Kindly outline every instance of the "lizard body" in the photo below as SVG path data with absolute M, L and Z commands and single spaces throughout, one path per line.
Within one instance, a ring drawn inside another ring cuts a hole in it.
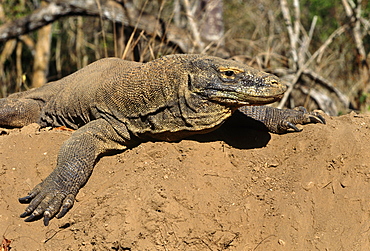
M 62 79 L 28 91 L 12 94 L 8 98 L 0 99 L 0 126 L 11 127 L 21 127 L 35 122 L 41 125 L 54 127 L 65 126 L 76 130 L 62 146 L 59 153 L 56 168 L 44 181 L 39 184 L 25 197 L 19 199 L 23 203 L 30 203 L 21 217 L 26 217 L 27 222 L 43 217 L 45 226 L 53 216 L 62 217 L 73 205 L 75 197 L 79 190 L 87 181 L 93 170 L 94 165 L 98 157 L 112 150 L 123 150 L 136 145 L 145 140 L 163 140 L 170 141 L 179 140 L 192 135 L 206 133 L 217 128 L 238 109 L 246 115 L 263 122 L 271 132 L 285 132 L 289 127 L 298 130 L 295 123 L 326 122 L 318 113 L 309 113 L 304 110 L 284 110 L 263 106 L 258 107 L 249 105 L 261 105 L 273 102 L 281 98 L 286 88 L 277 77 L 257 70 L 237 62 L 204 55 L 169 55 L 144 64 L 113 58 L 99 60 L 76 72 Z

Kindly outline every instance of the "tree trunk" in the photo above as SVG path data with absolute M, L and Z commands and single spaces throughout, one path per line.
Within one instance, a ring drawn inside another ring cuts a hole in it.
M 33 88 L 41 86 L 47 82 L 47 76 L 49 67 L 48 66 L 50 56 L 51 38 L 51 29 L 52 27 L 50 23 L 49 25 L 44 26 L 38 30 L 38 34 L 37 42 L 35 48 L 34 63 L 33 67 L 32 86 Z M 42 1 L 41 6 L 45 6 L 48 4 Z

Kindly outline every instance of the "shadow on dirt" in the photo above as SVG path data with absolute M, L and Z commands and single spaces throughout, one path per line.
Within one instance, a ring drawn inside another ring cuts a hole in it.
M 216 130 L 206 134 L 200 135 L 195 135 L 187 139 L 194 140 L 200 142 L 223 141 L 229 145 L 235 148 L 242 149 L 247 149 L 260 148 L 265 147 L 271 138 L 271 136 L 268 131 L 265 125 L 261 122 L 244 115 L 240 112 L 236 111 L 221 127 Z

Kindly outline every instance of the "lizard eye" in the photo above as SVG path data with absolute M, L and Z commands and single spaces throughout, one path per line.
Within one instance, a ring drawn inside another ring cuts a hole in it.
M 223 78 L 228 81 L 231 80 L 235 80 L 235 79 L 239 73 L 243 73 L 244 71 L 245 70 L 234 67 L 230 66 L 228 67 L 219 67 L 218 70 L 222 78 Z
M 229 77 L 233 76 L 234 75 L 234 71 L 225 71 L 224 74 Z

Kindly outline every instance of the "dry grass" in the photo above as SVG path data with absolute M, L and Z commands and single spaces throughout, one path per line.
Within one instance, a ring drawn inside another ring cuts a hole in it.
M 224 20 L 225 26 L 224 45 L 205 44 L 202 51 L 197 51 L 196 40 L 191 41 L 195 46 L 188 52 L 202 52 L 231 57 L 267 71 L 273 72 L 289 83 L 293 83 L 290 94 L 284 102 L 285 106 L 305 105 L 311 109 L 320 108 L 333 115 L 348 112 L 350 107 L 362 111 L 370 110 L 369 91 L 369 81 L 363 61 L 359 63 L 356 51 L 356 44 L 351 33 L 350 27 L 344 13 L 335 17 L 344 18 L 340 22 L 348 27 L 331 38 L 331 42 L 327 40 L 330 34 L 324 39 L 320 25 L 310 26 L 313 20 L 307 20 L 306 15 L 297 16 L 297 10 L 289 5 L 293 29 L 297 36 L 295 42 L 297 57 L 292 52 L 292 38 L 288 32 L 287 26 L 282 14 L 280 1 L 271 1 L 263 0 L 246 4 L 241 0 L 224 1 Z M 127 59 L 145 62 L 164 55 L 179 52 L 174 46 L 163 38 L 152 36 L 134 27 L 130 28 L 126 27 L 123 33 L 116 24 L 94 18 L 82 17 L 70 17 L 53 23 L 52 49 L 50 63 L 49 80 L 57 79 L 76 70 L 97 59 L 108 56 L 118 56 Z M 27 89 L 30 84 L 29 78 L 32 74 L 32 62 L 31 49 L 21 40 L 15 44 L 24 43 L 23 47 L 17 50 L 17 45 L 12 49 L 9 44 L 0 44 L 2 51 L 0 61 L 3 65 L 0 70 L 5 71 L 0 75 L 2 97 L 20 89 Z M 173 1 L 134 1 L 137 7 L 160 18 L 165 23 L 173 22 L 174 12 Z M 191 38 L 191 29 L 184 9 L 180 12 L 182 28 L 188 30 Z M 369 30 L 362 27 L 365 50 L 369 50 L 369 45 L 364 41 L 369 41 Z M 121 49 L 119 41 L 124 41 L 125 46 Z M 351 102 L 345 105 L 344 98 Z M 18 65 L 22 72 L 16 71 Z M 337 11 L 344 11 L 341 7 Z M 307 12 L 304 8 L 300 12 Z

